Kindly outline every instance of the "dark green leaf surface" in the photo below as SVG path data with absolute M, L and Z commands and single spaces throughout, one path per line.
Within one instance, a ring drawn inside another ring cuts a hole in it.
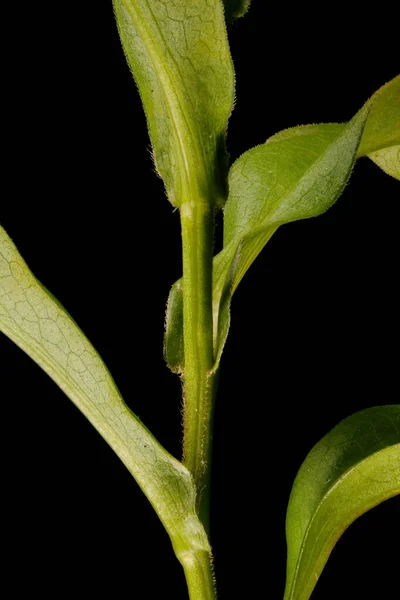
M 234 90 L 234 73 L 227 38 L 222 0 L 156 0 L 112 0 L 122 42 L 128 62 L 137 83 L 146 114 L 156 167 L 165 184 L 169 201 L 177 207 L 184 201 L 221 205 L 226 198 L 226 164 L 225 138 L 227 122 L 233 106 Z M 129 114 L 120 119 L 122 128 Z
M 288 549 L 287 580 L 284 600 L 308 600 L 335 544 L 343 532 L 356 518 L 383 501 L 400 493 L 400 405 L 370 408 L 355 414 L 341 422 L 312 449 L 301 467 L 294 483 L 289 502 L 286 527 Z
M 3 228 L 0 225 L 0 329 L 37 363 L 58 385 L 95 427 L 127 467 L 150 501 L 170 535 L 176 554 L 183 564 L 195 553 L 209 553 L 209 546 L 206 534 L 197 516 L 195 507 L 196 495 L 191 475 L 187 469 L 164 449 L 125 404 L 110 374 L 98 354 L 73 320 L 64 309 L 34 277 Z

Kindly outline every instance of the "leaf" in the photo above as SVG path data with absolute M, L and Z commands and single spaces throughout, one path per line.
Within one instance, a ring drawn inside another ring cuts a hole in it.
M 169 200 L 175 206 L 179 206 L 183 200 L 221 205 L 226 199 L 227 161 L 225 147 L 225 137 L 228 119 L 232 110 L 234 95 L 234 72 L 228 44 L 222 4 L 220 0 L 159 0 L 150 2 L 146 0 L 113 0 L 114 9 L 125 54 L 139 89 L 146 115 L 156 167 L 165 184 Z
M 313 448 L 303 463 L 295 480 L 288 505 L 286 528 L 288 549 L 287 578 L 284 600 L 308 600 L 335 544 L 344 531 L 356 518 L 383 501 L 400 493 L 400 405 L 375 407 L 356 413 L 340 423 Z
M 208 551 L 209 547 L 206 534 L 196 515 L 195 506 L 195 491 L 191 475 L 187 469 L 164 449 L 125 404 L 110 374 L 98 354 L 73 320 L 59 303 L 34 277 L 3 228 L 0 225 L 0 329 L 37 363 L 56 383 L 90 421 L 116 453 L 131 473 L 153 506 L 169 534 L 179 559 L 194 551 Z
M 301 126 L 285 130 L 271 137 L 267 142 L 248 151 L 235 162 L 229 173 L 229 197 L 224 209 L 224 246 L 222 252 L 214 258 L 213 284 L 214 338 L 215 369 L 217 369 L 229 329 L 231 297 L 247 270 L 280 225 L 301 219 L 317 216 L 327 210 L 340 196 L 349 178 L 356 158 L 362 156 L 362 152 L 379 150 L 379 154 L 370 156 L 389 173 L 396 176 L 397 156 L 382 147 L 388 143 L 400 143 L 400 129 L 397 124 L 400 75 L 381 88 L 348 124 L 326 124 Z M 167 363 L 172 359 L 179 364 L 182 373 L 184 366 L 183 345 L 177 339 L 182 336 L 182 323 L 179 319 L 179 302 L 183 301 L 178 289 L 173 287 L 171 291 L 175 297 L 172 305 L 178 314 L 168 318 L 167 322 L 174 323 L 174 329 L 166 327 L 165 346 Z M 169 348 L 181 348 L 181 355 L 170 357 L 168 353 Z M 392 129 L 387 117 L 388 113 L 394 120 Z
M 234 20 L 243 16 L 249 10 L 251 0 L 223 0 L 225 11 L 225 15 L 227 23 L 229 23 Z
M 229 329 L 229 315 L 231 298 L 242 278 L 254 260 L 279 226 L 285 223 L 318 215 L 326 211 L 340 196 L 351 173 L 368 112 L 364 108 L 347 126 L 327 125 L 313 125 L 291 129 L 270 139 L 267 143 L 245 153 L 232 167 L 229 178 L 230 195 L 224 211 L 224 246 L 219 261 L 223 257 L 224 267 L 219 269 L 214 286 L 215 328 L 218 333 L 216 340 L 216 368 L 219 362 Z
M 367 113 L 363 111 L 346 127 L 332 125 L 310 126 L 289 130 L 270 139 L 268 143 L 257 147 L 244 154 L 232 167 L 229 177 L 230 194 L 224 212 L 224 249 L 214 260 L 213 279 L 213 296 L 215 369 L 218 365 L 229 329 L 229 309 L 232 295 L 247 269 L 280 224 L 323 212 L 335 201 L 342 191 L 351 171 Z M 176 326 L 173 331 L 167 325 L 165 348 L 179 347 L 176 336 L 183 335 Z M 178 314 L 177 288 L 173 288 L 174 307 Z M 178 322 L 178 317 L 170 316 L 166 322 Z M 182 355 L 178 361 L 182 365 L 184 360 Z M 170 357 L 167 351 L 166 358 L 170 364 Z

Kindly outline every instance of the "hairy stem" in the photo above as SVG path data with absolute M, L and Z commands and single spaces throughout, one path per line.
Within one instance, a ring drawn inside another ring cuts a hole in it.
M 209 521 L 209 500 L 212 426 L 215 386 L 215 375 L 211 374 L 213 363 L 212 287 L 213 225 L 213 209 L 208 204 L 197 202 L 189 202 L 181 204 L 181 215 L 183 258 L 183 277 L 184 351 L 185 359 L 184 382 L 184 463 L 192 473 L 197 490 L 198 514 L 207 532 Z
M 190 596 L 190 600 L 215 600 L 216 596 L 212 568 L 209 554 L 204 551 L 194 553 L 189 553 L 184 557 L 180 558 L 185 572 L 186 580 Z

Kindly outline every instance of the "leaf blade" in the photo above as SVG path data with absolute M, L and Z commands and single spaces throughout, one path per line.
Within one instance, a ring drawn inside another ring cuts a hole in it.
M 359 516 L 381 502 L 400 493 L 400 405 L 369 408 L 349 417 L 340 423 L 313 448 L 303 463 L 295 480 L 289 502 L 286 523 L 288 550 L 287 579 L 284 600 L 308 600 L 335 544 L 345 529 Z
M 89 420 L 116 453 L 131 473 L 153 506 L 168 532 L 179 559 L 181 553 L 195 550 L 208 551 L 208 539 L 197 517 L 195 507 L 195 490 L 190 472 L 166 451 L 125 404 L 110 374 L 98 354 L 67 312 L 58 302 L 34 277 L 4 229 L 0 225 L 0 330 L 19 346 L 24 351 L 48 374 Z
M 249 150 L 234 163 L 229 174 L 229 197 L 224 209 L 224 247 L 221 254 L 230 254 L 230 261 L 225 257 L 225 285 L 218 299 L 218 290 L 214 290 L 214 314 L 219 314 L 214 326 L 222 329 L 218 334 L 221 347 L 217 348 L 215 369 L 217 368 L 228 333 L 230 304 L 233 293 L 251 264 L 279 226 L 296 220 L 317 216 L 327 210 L 341 194 L 348 180 L 356 159 L 366 150 L 382 148 L 375 156 L 375 162 L 394 178 L 400 167 L 400 157 L 395 149 L 390 153 L 381 147 L 400 138 L 400 75 L 383 86 L 372 97 L 348 124 L 328 124 L 300 126 L 283 131 L 271 137 L 265 144 Z M 330 173 L 332 173 L 332 180 L 329 185 Z
M 229 49 L 221 0 L 178 0 L 173 3 L 161 1 L 151 3 L 146 0 L 112 0 L 122 43 L 127 59 L 139 89 L 146 114 L 156 167 L 164 182 L 169 200 L 175 206 L 179 206 L 183 199 L 221 204 L 226 200 L 226 178 L 227 162 L 225 148 L 225 138 L 227 122 L 233 107 L 234 89 L 233 65 Z
M 220 255 L 224 254 L 225 272 L 219 273 L 221 283 L 219 290 L 214 288 L 214 325 L 218 332 L 215 369 L 217 369 L 228 334 L 230 305 L 233 294 L 247 270 L 280 225 L 296 220 L 316 216 L 326 211 L 340 196 L 348 180 L 356 158 L 356 154 L 368 113 L 368 107 L 364 107 L 348 125 L 327 124 L 294 128 L 273 136 L 268 142 L 249 151 L 240 157 L 233 166 L 229 175 L 230 194 L 224 210 L 224 247 Z

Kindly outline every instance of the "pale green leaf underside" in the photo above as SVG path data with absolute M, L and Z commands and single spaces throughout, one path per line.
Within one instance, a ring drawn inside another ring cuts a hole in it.
M 91 422 L 116 453 L 134 477 L 154 507 L 170 536 L 178 556 L 196 550 L 209 550 L 205 532 L 196 515 L 194 486 L 189 471 L 162 447 L 124 402 L 110 374 L 98 354 L 67 312 L 37 280 L 32 274 L 4 229 L 0 225 L 0 329 L 37 363 L 57 384 Z
M 225 199 L 226 160 L 225 141 L 227 122 L 232 109 L 234 96 L 234 72 L 227 39 L 222 0 L 154 0 L 113 0 L 114 9 L 121 38 L 127 59 L 139 89 L 146 114 L 156 167 L 164 181 L 169 199 L 173 205 L 178 206 L 185 200 L 221 204 Z
M 288 507 L 286 528 L 288 548 L 287 580 L 284 600 L 308 600 L 335 544 L 347 527 L 358 517 L 381 502 L 400 493 L 400 405 L 370 408 L 355 414 L 341 422 L 312 449 L 300 469 L 293 486 Z
M 279 226 L 285 223 L 319 215 L 328 209 L 338 198 L 346 185 L 356 159 L 362 156 L 364 151 L 381 149 L 377 162 L 386 159 L 392 175 L 396 168 L 392 161 L 382 155 L 384 143 L 392 142 L 400 143 L 400 124 L 397 120 L 400 77 L 397 77 L 378 91 L 349 124 L 326 124 L 295 127 L 276 134 L 265 143 L 246 152 L 233 165 L 229 174 L 229 197 L 224 209 L 224 246 L 222 252 L 214 259 L 213 282 L 214 336 L 215 368 L 218 366 L 228 331 L 230 302 L 235 289 L 254 260 Z M 165 341 L 165 354 L 168 364 L 174 371 L 183 372 L 184 364 L 182 345 L 178 343 L 177 336 L 182 336 L 181 306 L 182 298 L 181 287 L 176 284 L 172 287 L 170 298 L 177 314 L 168 316 Z M 388 126 L 387 111 L 394 120 L 392 129 Z M 175 327 L 168 329 L 168 323 L 173 323 Z
M 374 161 L 379 167 L 389 175 L 399 180 L 400 180 L 400 145 L 396 145 L 391 147 L 385 148 L 376 152 L 374 152 L 368 155 L 370 159 Z

